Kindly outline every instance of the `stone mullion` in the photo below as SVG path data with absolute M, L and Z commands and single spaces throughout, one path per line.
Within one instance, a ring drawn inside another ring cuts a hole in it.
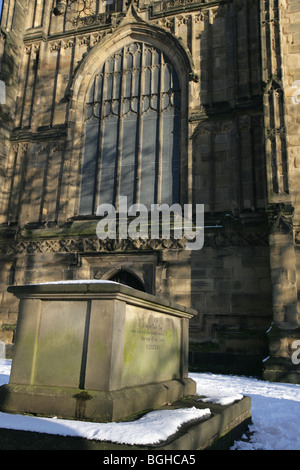
M 22 101 L 20 105 L 20 106 L 19 127 L 23 127 L 24 114 L 25 114 L 26 99 L 28 88 L 31 61 L 32 47 L 30 46 L 25 48 L 27 59 L 26 64 L 24 68 L 24 80 L 21 81 L 24 82 L 23 91 Z
M 12 185 L 11 190 L 12 194 L 12 198 L 10 210 L 10 221 L 17 221 L 20 216 L 22 203 L 22 200 L 24 196 L 24 187 L 26 178 L 27 168 L 27 153 L 28 143 L 24 144 L 20 144 L 18 152 L 16 156 L 15 166 L 14 171 Z
M 76 39 L 75 36 L 73 40 L 72 38 L 70 45 L 71 49 L 70 70 L 69 68 L 69 78 L 68 85 L 66 89 L 66 98 L 69 93 L 69 90 L 72 83 L 72 77 L 74 72 L 75 56 L 76 43 Z M 70 105 L 70 101 L 69 99 L 67 103 L 66 110 L 65 123 L 67 124 L 69 120 Z
M 250 146 L 251 152 L 250 159 L 251 163 L 252 185 L 252 189 L 253 201 L 252 206 L 254 211 L 256 211 L 258 198 L 257 197 L 257 182 L 258 180 L 256 170 L 256 144 L 255 146 L 256 140 L 256 132 L 258 127 L 257 122 L 257 117 L 255 116 L 251 116 L 250 119 Z
M 7 31 L 11 31 L 12 26 L 13 18 L 14 13 L 15 5 L 16 0 L 9 0 L 9 4 L 7 12 L 6 25 L 5 27 Z
M 97 171 L 97 175 L 95 200 L 95 204 L 94 211 L 98 209 L 96 208 L 101 204 L 100 195 L 101 188 L 102 164 L 101 165 L 102 159 L 102 150 L 104 130 L 104 112 L 105 96 L 104 96 L 106 88 L 106 70 L 107 64 L 105 63 L 103 67 L 103 74 L 101 88 L 102 88 L 101 93 L 101 104 L 100 102 L 101 109 L 99 119 L 99 125 L 98 134 L 99 138 L 98 145 Z
M 51 113 L 50 122 L 50 126 L 53 126 L 55 123 L 55 118 L 56 102 L 58 83 L 58 76 L 60 67 L 61 53 L 61 43 L 57 43 L 59 44 L 55 45 L 55 50 L 57 54 L 56 61 L 53 90 L 52 100 Z
M 191 14 L 189 23 L 190 29 L 189 33 L 190 37 L 190 51 L 192 56 L 194 57 L 195 51 L 195 16 Z
M 63 17 L 63 31 L 64 33 L 67 29 L 67 19 L 68 13 L 68 9 L 67 6 L 64 10 Z
M 159 83 L 158 94 L 159 98 L 158 109 L 158 144 L 157 167 L 157 189 L 156 202 L 161 205 L 162 199 L 162 152 L 163 130 L 162 94 L 163 84 L 163 80 L 164 74 L 163 76 L 164 68 L 165 64 L 163 64 L 163 55 L 160 51 L 160 62 Z M 154 55 L 152 53 L 152 58 Z M 154 70 L 151 72 L 154 73 Z
M 281 89 L 277 89 L 275 93 L 276 102 L 278 109 L 276 113 L 277 118 L 276 129 L 276 136 L 278 139 L 278 146 L 280 149 L 280 193 L 288 195 L 289 193 L 289 180 L 288 165 L 287 142 L 285 120 L 284 97 L 284 91 Z
M 5 1 L 2 7 L 1 25 L 4 29 L 8 30 L 7 29 L 7 23 L 9 11 L 9 0 L 6 3 Z
M 39 222 L 39 210 L 41 195 L 42 183 L 40 176 L 44 170 L 44 161 L 41 161 L 35 150 L 34 152 L 30 152 L 30 161 L 24 162 L 24 171 L 21 167 L 21 173 L 26 174 L 24 179 L 22 174 L 19 191 L 20 191 L 20 199 L 22 199 L 19 210 L 20 212 L 19 222 L 20 226 L 24 226 L 25 223 L 32 222 Z
M 264 52 L 266 56 L 266 70 L 267 76 L 267 80 L 272 73 L 273 73 L 274 69 L 273 63 L 272 42 L 271 18 L 271 9 L 269 5 L 268 4 L 269 8 L 270 9 L 265 11 L 265 16 L 264 25 L 265 33 L 264 37 L 265 43 Z
M 269 42 L 267 45 L 269 52 L 270 57 L 269 70 L 269 74 L 276 76 L 279 80 L 281 77 L 281 69 L 279 56 L 281 51 L 279 49 L 278 51 L 277 32 L 278 14 L 276 6 L 276 2 L 273 0 L 270 7 L 268 15 L 269 15 L 269 19 L 267 21 L 267 29 L 269 32 L 268 36 L 269 38 Z
M 238 116 L 235 121 L 236 135 L 235 143 L 236 141 L 235 149 L 236 159 L 235 157 L 236 163 L 235 167 L 236 177 L 236 198 L 238 206 L 238 210 L 241 211 L 243 207 L 243 198 L 242 175 L 242 163 L 241 156 L 242 150 L 241 137 L 240 124 Z
M 245 123 L 242 118 L 238 118 L 238 132 L 239 138 L 238 136 L 239 146 L 239 181 L 240 195 L 239 193 L 240 198 L 239 202 L 240 206 L 240 210 L 242 211 L 246 208 L 244 206 L 245 190 L 244 185 L 243 170 L 243 166 L 244 160 L 243 155 L 245 151 L 243 143 L 243 136 L 245 128 Z
M 270 89 L 264 93 L 264 117 L 266 133 L 265 134 L 266 159 L 267 179 L 268 191 L 269 197 L 278 193 L 277 169 L 276 164 L 276 156 L 275 143 L 273 137 L 270 132 L 274 125 L 273 121 L 274 117 L 273 109 L 274 107 L 272 90 Z M 272 62 L 272 43 L 270 21 L 270 7 L 269 0 L 262 0 L 261 18 L 262 26 L 262 62 L 263 78 L 266 84 L 272 75 L 273 69 Z
M 48 174 L 50 170 L 50 157 L 51 149 L 49 149 L 45 157 L 44 170 L 43 178 L 43 182 L 41 190 L 41 196 L 39 208 L 39 222 L 42 223 L 43 221 L 44 212 L 46 209 L 45 204 L 46 200 L 47 188 Z
M 274 67 L 275 73 L 279 80 L 282 80 L 282 57 L 281 38 L 280 15 L 279 0 L 273 0 L 273 9 L 272 7 L 273 15 L 273 20 L 272 22 L 273 26 L 274 58 L 275 65 Z
M 254 210 L 255 206 L 255 179 L 254 156 L 253 154 L 254 150 L 253 141 L 254 135 L 253 137 L 252 121 L 250 116 L 246 116 L 240 119 L 241 124 L 242 132 L 244 136 L 244 146 L 241 140 L 241 156 L 245 153 L 245 158 L 242 159 L 242 169 L 243 167 L 243 161 L 249 165 L 246 178 L 242 183 L 244 187 L 243 193 L 242 209 L 250 209 Z M 245 204 L 245 199 L 249 200 L 250 203 L 249 207 Z M 241 175 L 242 178 L 242 172 Z
M 268 13 L 268 20 L 267 18 L 266 23 L 268 34 L 268 38 L 269 40 L 267 46 L 270 56 L 269 71 L 269 75 L 271 74 L 275 76 L 279 79 L 281 79 L 280 48 L 278 48 L 278 37 L 277 39 L 278 31 L 278 5 L 276 8 L 276 2 L 273 0 Z
M 237 0 L 235 7 L 236 38 L 237 66 L 237 99 L 251 99 L 251 80 L 250 59 L 250 55 L 249 32 L 250 28 L 248 20 L 249 9 L 248 8 L 248 0 Z M 241 51 L 241 38 L 244 38 L 242 54 Z
M 32 90 L 32 94 L 30 104 L 30 108 L 29 125 L 30 127 L 34 126 L 36 127 L 37 126 L 36 117 L 36 110 L 34 104 L 35 104 L 36 96 L 36 91 L 38 84 L 38 79 L 40 67 L 40 45 L 34 45 L 33 47 L 35 56 L 33 60 L 32 82 L 31 86 Z
M 121 180 L 122 158 L 123 131 L 123 103 L 125 92 L 126 78 L 125 61 L 125 48 L 123 48 L 123 55 L 122 53 L 123 61 L 123 65 L 121 69 L 120 97 L 119 108 L 118 134 L 117 137 L 117 157 L 116 168 L 115 189 L 115 193 L 114 202 L 116 210 L 119 209 L 118 205 L 120 194 Z
M 39 47 L 41 46 L 32 45 L 30 54 L 27 85 L 26 96 L 24 101 L 23 118 L 22 123 L 24 127 L 30 127 L 33 119 L 33 112 L 34 102 L 36 91 L 37 77 L 38 73 L 39 61 Z
M 35 18 L 36 11 L 37 5 L 37 1 L 39 0 L 33 0 L 31 3 L 32 6 L 29 9 L 29 15 L 30 15 L 28 23 L 29 28 L 34 28 Z
M 250 36 L 250 61 L 251 67 L 250 72 L 252 87 L 252 95 L 256 96 L 261 94 L 261 88 L 262 72 L 261 70 L 258 77 L 255 72 L 259 67 L 261 63 L 261 50 L 259 50 L 260 44 L 260 33 L 259 29 L 260 21 L 260 6 L 258 0 L 249 0 L 250 3 L 249 8 L 250 21 L 255 19 L 255 28 L 254 32 L 251 22 L 249 26 Z M 259 51 L 257 57 L 254 52 L 254 48 Z
M 210 136 L 210 188 L 209 201 L 210 211 L 212 215 L 215 211 L 216 200 L 215 199 L 215 173 L 216 169 L 215 158 L 215 137 L 217 132 L 215 129 L 211 129 Z
M 59 224 L 63 221 L 69 216 L 73 216 L 74 212 L 74 209 L 70 207 L 68 203 L 71 198 L 70 193 L 73 189 L 71 185 L 73 184 L 73 177 L 75 181 L 74 172 L 68 154 L 68 152 L 65 147 L 64 150 L 61 154 L 60 160 L 58 164 L 59 169 L 57 179 L 57 191 L 55 203 L 54 218 L 55 222 Z
M 273 117 L 270 110 L 272 105 L 273 99 L 272 95 L 269 93 L 265 93 L 264 98 L 264 105 L 265 113 L 264 117 L 265 127 L 265 138 L 266 160 L 267 182 L 269 198 L 273 196 L 278 193 L 278 187 L 277 176 L 276 161 L 275 157 L 276 153 L 274 148 L 275 146 L 272 135 L 270 133 L 271 126 L 271 122 Z
M 55 152 L 51 144 L 47 150 L 46 157 L 46 161 L 44 171 L 44 179 L 43 184 L 41 201 L 40 208 L 40 222 L 45 222 L 54 221 L 56 218 L 55 210 L 56 208 L 56 198 L 57 190 L 53 191 L 52 184 L 53 181 L 57 181 L 59 179 L 59 175 L 57 171 L 59 167 L 57 160 L 53 155 Z
M 209 16 L 207 25 L 208 31 L 208 37 L 207 41 L 208 45 L 207 58 L 207 84 L 208 95 L 207 97 L 208 103 L 211 107 L 213 105 L 214 97 L 214 85 L 213 87 L 214 78 L 213 55 L 214 55 L 213 48 L 213 13 L 210 9 L 209 12 Z
M 261 44 L 262 66 L 262 77 L 266 82 L 267 80 L 268 74 L 270 69 L 268 57 L 269 48 L 268 45 L 268 23 L 266 19 L 267 15 L 266 0 L 260 0 L 261 5 L 260 12 L 261 37 Z
M 252 84 L 251 69 L 252 71 L 251 62 L 250 41 L 250 23 L 249 25 L 250 19 L 250 9 L 249 5 L 248 0 L 246 0 L 246 4 L 245 8 L 246 14 L 245 26 L 246 30 L 247 44 L 246 51 L 247 57 L 248 77 L 248 89 L 249 99 L 251 98 L 252 94 Z
M 278 194 L 284 192 L 284 184 L 283 180 L 284 178 L 283 169 L 284 171 L 283 164 L 283 156 L 282 152 L 284 150 L 282 146 L 283 143 L 281 137 L 280 114 L 280 102 L 279 104 L 281 92 L 279 90 L 275 90 L 272 94 L 273 98 L 274 108 L 274 126 L 273 130 L 274 134 L 273 138 L 275 147 L 276 157 L 276 175 L 278 190 Z
M 65 219 L 65 217 L 71 217 L 75 214 L 78 215 L 80 195 L 81 167 L 81 150 L 83 147 L 83 138 L 80 132 L 81 126 L 84 122 L 84 115 L 81 116 L 80 125 L 74 122 L 73 112 L 74 109 L 72 100 L 68 100 L 66 122 L 68 122 L 68 127 L 75 132 L 76 138 L 71 142 L 70 140 L 66 147 L 67 151 L 62 154 L 60 163 L 57 159 L 58 173 L 57 180 L 59 180 L 54 212 L 54 220 L 61 224 Z M 78 61 L 81 56 L 80 47 L 80 40 L 78 36 L 74 36 L 72 47 L 72 60 L 70 66 L 69 84 L 67 89 L 69 93 L 76 67 Z M 75 164 L 70 164 L 70 154 L 74 160 Z
M 6 38 L 6 34 L 0 29 L 0 71 L 2 68 L 2 64 L 4 57 L 5 46 Z
M 72 48 L 73 42 L 71 39 L 67 41 L 62 41 L 59 54 L 59 62 L 56 75 L 56 91 L 54 100 L 55 102 L 55 106 L 53 120 L 53 125 L 60 125 L 68 122 L 66 120 L 66 116 L 67 104 L 65 98 L 66 90 L 68 83 L 72 75 L 73 63 L 72 65 L 73 57 L 73 53 Z
M 232 43 L 233 65 L 233 77 L 234 75 L 233 82 L 234 87 L 233 96 L 234 100 L 237 101 L 238 97 L 238 80 L 239 82 L 238 75 L 238 40 L 237 21 L 237 17 L 234 5 L 231 5 L 232 27 Z
M 42 0 L 39 4 L 38 0 L 36 0 L 35 11 L 34 10 L 33 26 L 34 28 L 41 27 L 43 23 L 43 18 L 44 4 L 45 0 Z
M 144 73 L 145 67 L 144 69 L 145 55 L 145 48 L 144 43 L 142 43 L 141 52 L 141 63 L 140 74 L 139 93 L 138 116 L 138 139 L 137 162 L 137 168 L 136 173 L 137 177 L 136 186 L 136 203 L 139 204 L 141 200 L 141 181 L 142 159 L 142 155 L 143 133 L 142 134 L 143 127 L 143 108 L 144 86 Z
M 7 180 L 8 197 L 7 204 L 7 222 L 9 223 L 13 221 L 12 214 L 13 192 L 14 183 L 15 183 L 17 179 L 16 174 L 19 150 L 19 145 L 17 144 L 12 147 L 11 157 L 8 164 L 6 176 Z
M 99 12 L 99 14 L 104 13 L 106 12 L 105 3 L 103 0 L 98 0 L 99 8 L 98 14 Z

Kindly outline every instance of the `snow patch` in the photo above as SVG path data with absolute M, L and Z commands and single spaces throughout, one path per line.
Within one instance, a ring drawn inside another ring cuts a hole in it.
M 223 405 L 228 405 L 240 400 L 243 398 L 243 395 L 237 393 L 233 394 L 226 395 L 222 394 L 222 395 L 210 393 L 210 396 L 205 398 L 201 398 L 198 400 L 207 403 L 211 403 Z
M 79 437 L 92 440 L 108 441 L 121 444 L 138 445 L 153 445 L 165 440 L 173 434 L 185 423 L 191 421 L 209 417 L 210 413 L 210 409 L 198 409 L 194 407 L 185 409 L 155 411 L 148 413 L 138 420 L 130 422 L 112 423 L 99 423 L 85 422 L 53 418 L 42 418 L 19 415 L 13 415 L 0 413 L 0 427 L 7 429 L 30 431 L 66 436 Z

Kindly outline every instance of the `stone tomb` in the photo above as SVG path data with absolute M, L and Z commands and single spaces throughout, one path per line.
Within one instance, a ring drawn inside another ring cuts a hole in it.
M 196 390 L 195 382 L 188 378 L 188 334 L 189 320 L 198 312 L 117 283 L 100 281 L 67 281 L 63 282 L 11 287 L 7 289 L 20 299 L 20 304 L 14 354 L 9 384 L 0 387 L 0 407 L 2 411 L 81 419 L 103 422 L 118 420 L 143 411 L 156 408 L 194 394 Z

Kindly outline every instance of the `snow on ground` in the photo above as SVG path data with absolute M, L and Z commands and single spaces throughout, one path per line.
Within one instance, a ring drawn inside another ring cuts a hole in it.
M 300 419 L 300 385 L 273 383 L 249 377 L 219 375 L 208 373 L 191 373 L 190 377 L 196 381 L 199 398 L 205 396 L 205 401 L 223 404 L 227 404 L 239 399 L 246 395 L 251 397 L 252 403 L 252 424 L 249 429 L 251 433 L 235 443 L 231 450 L 300 450 L 300 436 L 298 430 Z M 129 423 L 89 423 L 77 421 L 41 418 L 0 413 L 0 427 L 5 428 L 36 431 L 62 435 L 80 436 L 90 439 L 107 440 L 132 444 L 146 444 L 155 443 L 165 439 L 176 431 L 184 422 L 201 417 L 203 412 L 208 414 L 209 410 L 199 410 L 191 409 L 155 411 L 147 414 L 139 420 Z M 10 373 L 11 361 L 0 359 L 0 386 L 8 382 Z
M 240 394 L 251 397 L 251 406 L 252 420 L 253 424 L 249 427 L 250 435 L 246 440 L 246 436 L 242 439 L 234 444 L 232 450 L 300 450 L 300 437 L 299 433 L 300 411 L 300 385 L 277 383 L 273 383 L 249 377 L 230 376 L 211 374 L 197 374 L 189 374 L 197 382 L 197 394 L 215 397 L 216 401 L 220 397 L 226 397 L 231 395 Z

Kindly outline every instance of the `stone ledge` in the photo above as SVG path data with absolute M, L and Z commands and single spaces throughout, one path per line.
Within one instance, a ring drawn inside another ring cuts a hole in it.
M 136 445 L 124 445 L 112 442 L 96 441 L 75 437 L 66 437 L 48 434 L 11 430 L 0 428 L 0 450 L 86 450 L 115 451 L 167 451 L 224 450 L 228 450 L 235 440 L 237 440 L 246 432 L 251 421 L 251 400 L 249 396 L 230 405 L 225 406 L 199 402 L 199 396 L 191 396 L 174 403 L 170 406 L 165 406 L 159 409 L 170 409 L 191 407 L 204 408 L 210 408 L 212 414 L 208 419 L 193 421 L 182 426 L 179 431 L 164 442 L 157 445 L 140 446 Z
M 146 307 L 163 309 L 167 313 L 171 313 L 178 316 L 191 318 L 199 313 L 195 309 L 189 308 L 167 300 L 161 297 L 152 295 L 116 282 L 109 281 L 82 280 L 78 281 L 60 281 L 51 283 L 23 285 L 17 286 L 12 286 L 8 287 L 8 291 L 20 299 L 25 298 L 48 299 L 51 295 L 51 299 L 69 299 L 71 300 L 79 298 L 82 300 L 89 298 L 94 299 L 118 299 L 125 300 L 129 303 Z

